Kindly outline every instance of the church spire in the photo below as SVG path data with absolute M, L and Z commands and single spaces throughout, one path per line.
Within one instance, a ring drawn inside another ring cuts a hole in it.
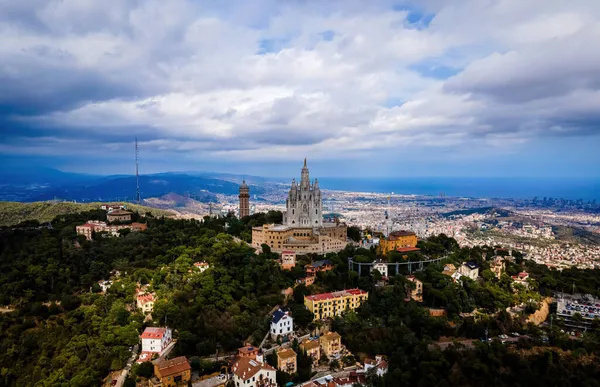
M 304 165 L 301 172 L 301 178 L 300 187 L 308 189 L 309 185 L 310 187 L 309 172 L 306 163 L 306 157 L 304 160 Z
M 304 168 L 307 168 L 307 160 L 308 159 L 304 158 Z

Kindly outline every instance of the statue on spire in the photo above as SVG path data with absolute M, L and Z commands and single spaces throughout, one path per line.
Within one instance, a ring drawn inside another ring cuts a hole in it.
M 304 158 L 304 168 L 308 167 L 307 166 L 307 160 L 308 159 Z

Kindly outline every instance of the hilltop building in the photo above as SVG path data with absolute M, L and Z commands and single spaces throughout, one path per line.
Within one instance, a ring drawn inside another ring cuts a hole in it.
M 118 222 L 131 222 L 131 218 L 132 214 L 130 211 L 120 209 L 116 209 L 107 213 L 107 221 L 110 223 L 117 221 Z
M 263 244 L 268 245 L 272 251 L 279 253 L 286 250 L 294 251 L 299 254 L 338 252 L 347 246 L 347 225 L 337 222 L 324 222 L 322 214 L 322 201 L 321 194 L 317 179 L 311 184 L 305 158 L 301 174 L 301 180 L 299 186 L 294 178 L 286 202 L 286 210 L 283 215 L 283 223 L 278 225 L 270 224 L 252 228 L 252 246 L 259 250 Z
M 103 232 L 107 232 L 110 236 L 119 236 L 119 230 L 125 229 L 129 229 L 133 232 L 137 232 L 146 230 L 147 226 L 146 224 L 134 222 L 130 224 L 108 224 L 105 222 L 92 220 L 88 220 L 85 224 L 76 226 L 76 231 L 78 235 L 83 235 L 88 240 L 92 240 L 93 233 Z
M 377 258 L 373 263 L 371 267 L 371 271 L 372 273 L 375 269 L 376 270 L 380 273 L 382 277 L 388 277 L 388 266 L 386 262 L 384 262 L 381 258 Z
M 490 265 L 490 269 L 497 279 L 501 279 L 500 278 L 502 274 L 505 269 L 505 265 L 504 258 L 499 256 L 496 256 L 493 260 Z
M 476 281 L 479 275 L 479 267 L 476 261 L 469 261 L 463 263 L 458 270 L 459 274 L 462 276 L 464 276 Z
M 379 254 L 386 255 L 389 251 L 396 250 L 400 248 L 415 248 L 417 244 L 418 240 L 416 234 L 411 231 L 403 231 L 397 231 L 391 232 L 387 238 L 381 238 L 379 244 Z M 419 250 L 414 250 L 410 249 L 412 250 L 400 251 L 403 252 L 417 251 Z
M 244 179 L 239 188 L 239 219 L 250 215 L 250 211 L 249 200 L 250 196 L 249 192 L 249 188 Z
M 334 292 L 318 294 L 303 297 L 306 308 L 314 314 L 314 320 L 337 316 L 341 315 L 341 313 L 347 310 L 353 310 L 359 307 L 362 303 L 368 299 L 368 292 L 358 289 L 351 289 Z

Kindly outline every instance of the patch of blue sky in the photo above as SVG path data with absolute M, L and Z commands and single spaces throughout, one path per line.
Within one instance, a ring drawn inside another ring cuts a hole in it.
M 278 39 L 261 39 L 259 42 L 259 49 L 257 50 L 257 54 L 262 55 L 269 53 L 275 53 L 281 51 L 292 40 L 288 38 L 280 38 Z
M 433 63 L 428 61 L 424 61 L 409 66 L 409 69 L 418 73 L 422 76 L 427 78 L 440 79 L 442 80 L 447 79 L 459 73 L 461 69 L 453 67 Z
M 396 11 L 407 12 L 406 21 L 408 25 L 412 28 L 419 29 L 424 29 L 428 27 L 435 16 L 434 14 L 426 13 L 420 9 L 416 7 L 412 6 L 400 5 L 392 8 Z
M 403 105 L 406 101 L 407 100 L 397 97 L 388 97 L 383 104 L 384 107 L 388 108 L 399 107 Z

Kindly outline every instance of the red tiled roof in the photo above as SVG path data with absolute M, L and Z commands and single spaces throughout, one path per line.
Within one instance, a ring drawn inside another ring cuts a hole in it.
M 161 362 L 157 365 L 158 370 L 162 378 L 171 375 L 180 373 L 186 371 L 191 370 L 190 364 L 185 356 L 180 356 L 182 357 L 177 357 L 172 359 Z
M 118 209 L 108 213 L 107 215 L 111 216 L 112 215 L 117 215 L 115 216 L 124 215 L 129 215 L 133 214 L 129 211 Z
M 350 289 L 339 291 L 334 292 L 317 294 L 313 295 L 306 296 L 306 298 L 312 301 L 317 301 L 338 298 L 343 296 L 368 294 L 367 292 L 357 288 L 355 289 Z
M 284 250 L 286 251 L 282 251 L 282 254 L 295 254 L 295 253 L 294 251 Z
M 244 381 L 249 379 L 257 373 L 262 369 L 270 370 L 275 371 L 275 369 L 269 365 L 265 363 L 261 363 L 256 360 L 249 358 L 243 357 L 238 359 L 236 363 L 233 365 L 232 369 L 235 374 Z
M 143 339 L 162 339 L 166 332 L 166 328 L 152 327 L 147 327 L 140 337 Z
M 142 294 L 137 296 L 137 300 L 143 303 L 149 302 L 150 301 L 154 301 L 154 297 L 153 295 L 148 293 L 149 294 Z

